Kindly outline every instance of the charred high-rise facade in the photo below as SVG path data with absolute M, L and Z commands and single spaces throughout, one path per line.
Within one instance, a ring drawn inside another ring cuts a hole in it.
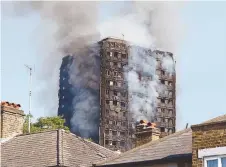
M 95 71 L 94 78 L 98 78 L 98 87 L 89 86 L 87 87 L 85 83 L 78 85 L 70 81 L 73 74 L 71 70 L 73 65 L 72 61 L 77 61 L 73 56 L 66 56 L 63 60 L 60 72 L 59 108 L 58 111 L 58 115 L 63 115 L 66 120 L 66 125 L 69 126 L 73 133 L 80 135 L 87 138 L 91 138 L 99 144 L 112 150 L 116 150 L 125 151 L 132 148 L 136 142 L 134 141 L 135 135 L 135 122 L 139 119 L 133 110 L 142 110 L 140 111 L 136 111 L 151 121 L 156 123 L 156 126 L 161 132 L 160 138 L 175 132 L 175 123 L 176 117 L 175 104 L 176 100 L 175 93 L 175 69 L 170 71 L 164 67 L 167 62 L 163 62 L 163 57 L 167 54 L 174 62 L 172 53 L 157 51 L 153 51 L 144 48 L 139 54 L 152 57 L 155 62 L 155 70 L 153 75 L 148 75 L 144 72 L 142 72 L 142 68 L 135 68 L 135 71 L 142 86 L 147 84 L 146 80 L 153 80 L 155 75 L 156 83 L 161 86 L 157 87 L 158 96 L 150 103 L 152 108 L 151 115 L 147 113 L 148 107 L 141 109 L 138 107 L 132 108 L 136 105 L 130 105 L 135 102 L 132 99 L 135 93 L 141 98 L 146 96 L 146 101 L 149 96 L 144 95 L 136 89 L 137 92 L 131 91 L 131 90 L 128 78 L 128 71 L 131 67 L 130 58 L 132 55 L 130 49 L 137 46 L 132 46 L 127 42 L 123 40 L 114 38 L 106 38 L 97 43 L 98 45 L 94 55 L 96 68 L 90 71 Z M 87 100 L 90 94 L 92 101 L 90 107 L 86 107 L 85 115 L 77 114 L 78 119 L 75 120 L 76 113 L 82 113 L 79 107 L 84 108 L 85 102 L 76 106 L 76 101 Z M 87 97 L 81 96 L 80 98 L 81 90 L 79 89 L 84 89 L 89 92 Z M 82 74 L 76 79 L 81 81 Z M 84 124 L 92 124 L 87 128 Z M 86 58 L 86 62 L 90 60 L 90 58 Z M 137 63 L 142 65 L 142 61 Z M 84 65 L 80 63 L 79 67 Z M 83 77 L 87 77 L 85 73 Z M 92 83 L 87 84 L 92 86 Z M 84 136 L 82 132 L 86 133 Z

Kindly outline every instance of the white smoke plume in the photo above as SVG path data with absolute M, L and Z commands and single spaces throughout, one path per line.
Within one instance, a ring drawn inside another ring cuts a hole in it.
M 179 18 L 179 11 L 181 8 L 182 3 L 172 2 L 152 2 L 148 1 L 146 2 L 134 1 L 129 3 L 129 6 L 127 12 L 124 16 L 119 16 L 108 22 L 101 25 L 100 30 L 102 36 L 114 36 L 120 38 L 124 36 L 124 40 L 129 41 L 127 45 L 133 45 L 129 51 L 129 63 L 127 68 L 126 66 L 125 75 L 128 82 L 130 98 L 129 107 L 136 120 L 145 119 L 152 121 L 157 102 L 156 97 L 160 94 L 166 93 L 166 86 L 159 82 L 158 76 L 162 74 L 155 72 L 158 63 L 152 58 L 158 56 L 162 63 L 162 67 L 166 72 L 167 75 L 172 75 L 175 71 L 175 66 L 174 59 L 166 53 L 165 56 L 160 54 L 156 54 L 152 52 L 148 53 L 136 47 L 137 45 L 153 50 L 169 51 L 170 52 L 176 53 L 183 32 L 183 28 Z M 125 4 L 124 8 L 127 8 L 128 4 Z M 147 77 L 141 77 L 138 75 L 145 76 Z M 150 76 L 150 80 L 146 79 Z M 150 57 L 150 55 L 154 56 Z
M 156 90 L 158 84 L 157 81 L 155 73 L 156 67 L 156 62 L 155 58 L 151 56 L 152 53 L 147 51 L 142 48 L 134 46 L 132 46 L 129 50 L 129 60 L 128 65 L 125 69 L 125 74 L 127 82 L 128 80 L 129 102 L 129 110 L 132 114 L 132 115 L 136 120 L 145 119 L 151 120 L 153 116 L 155 107 L 155 101 L 158 94 Z

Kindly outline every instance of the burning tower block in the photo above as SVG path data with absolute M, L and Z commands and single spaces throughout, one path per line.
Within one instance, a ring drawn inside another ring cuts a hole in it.
M 84 61 L 74 55 L 68 56 L 63 59 L 62 65 L 60 71 L 59 110 L 58 108 L 58 115 L 63 115 L 66 120 L 66 125 L 70 127 L 71 131 L 76 134 L 86 138 L 91 138 L 99 144 L 112 150 L 119 150 L 123 152 L 132 148 L 134 144 L 134 140 L 136 131 L 133 126 L 137 120 L 132 115 L 133 111 L 130 111 L 130 106 L 129 101 L 130 95 L 127 81 L 125 77 L 125 68 L 129 64 L 130 52 L 132 48 L 136 47 L 123 40 L 109 37 L 104 39 L 99 42 L 92 57 L 83 53 Z M 157 63 L 155 72 L 158 76 L 158 82 L 164 86 L 164 91 L 160 92 L 155 106 L 152 106 L 154 110 L 154 114 L 150 121 L 156 123 L 156 127 L 160 129 L 161 133 L 160 137 L 170 134 L 175 132 L 176 113 L 175 106 L 176 102 L 175 91 L 175 85 L 176 81 L 175 72 L 170 76 L 163 67 L 164 63 L 161 61 L 161 57 L 166 54 L 174 57 L 171 53 L 159 51 L 152 51 L 148 49 L 139 47 L 143 51 L 138 54 L 142 55 L 144 51 L 146 55 L 153 56 Z M 138 68 L 139 80 L 152 79 L 144 73 L 140 72 Z M 83 69 L 83 68 L 89 70 L 82 73 L 77 71 Z M 88 73 L 92 73 L 92 77 L 86 78 Z M 96 66 L 91 68 L 92 63 Z M 137 95 L 142 96 L 138 91 Z M 87 102 L 91 99 L 93 100 L 89 103 Z M 75 82 L 70 82 L 74 79 Z M 81 81 L 83 83 L 77 83 Z

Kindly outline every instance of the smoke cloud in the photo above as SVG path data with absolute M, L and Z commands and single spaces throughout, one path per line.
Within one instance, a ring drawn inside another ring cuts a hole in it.
M 87 137 L 94 132 L 98 133 L 97 128 L 97 121 L 99 117 L 99 96 L 98 98 L 99 80 L 98 63 L 94 57 L 100 53 L 96 54 L 99 50 L 98 47 L 92 47 L 96 49 L 87 50 L 87 46 L 98 41 L 100 39 L 100 35 L 96 28 L 98 23 L 98 2 L 75 2 L 69 1 L 65 2 L 61 1 L 35 1 L 33 2 L 13 2 L 13 11 L 15 15 L 25 17 L 32 13 L 37 13 L 40 17 L 40 25 L 37 29 L 36 35 L 34 35 L 34 40 L 39 42 L 37 45 L 37 50 L 43 63 L 38 67 L 43 67 L 38 69 L 39 75 L 38 81 L 40 81 L 38 93 L 38 101 L 45 110 L 48 111 L 47 115 L 52 114 L 56 115 L 58 109 L 59 73 L 59 69 L 62 62 L 62 58 L 67 55 L 72 55 L 74 58 L 69 68 L 69 83 L 73 86 L 71 91 L 75 94 L 73 101 L 73 112 L 71 120 L 71 127 L 73 132 L 79 132 L 83 137 Z M 76 88 L 77 92 L 73 92 Z M 95 89 L 92 92 L 91 89 Z
M 156 97 L 158 96 L 157 87 L 158 84 L 156 79 L 157 75 L 155 74 L 156 68 L 156 62 L 155 57 L 151 56 L 151 52 L 139 47 L 133 46 L 132 46 L 129 51 L 129 60 L 128 65 L 125 69 L 125 75 L 128 82 L 129 100 L 129 110 L 132 114 L 133 118 L 137 120 L 144 119 L 152 120 L 150 119 L 152 119 L 154 115 L 155 103 Z
M 69 73 L 70 75 L 69 83 L 72 85 L 72 90 L 74 94 L 74 98 L 72 102 L 73 108 L 73 112 L 72 117 L 70 121 L 71 129 L 72 132 L 79 133 L 82 137 L 91 138 L 98 142 L 99 120 L 100 112 L 99 84 L 100 86 L 100 58 L 99 54 L 100 50 L 98 45 L 95 44 L 82 49 L 81 49 L 74 54 L 74 59 L 70 67 Z
M 159 82 L 158 76 L 162 74 L 156 72 L 156 67 L 158 66 L 155 57 L 158 57 L 162 64 L 162 68 L 165 70 L 167 75 L 172 75 L 175 71 L 175 55 L 183 33 L 183 28 L 179 18 L 179 11 L 183 4 L 174 2 L 142 2 L 135 1 L 125 4 L 126 12 L 123 16 L 118 16 L 106 23 L 104 23 L 99 27 L 102 37 L 107 36 L 112 36 L 122 38 L 122 34 L 124 35 L 124 39 L 129 43 L 127 44 L 131 46 L 129 50 L 129 63 L 125 70 L 125 75 L 128 82 L 129 92 L 129 107 L 135 120 L 144 119 L 148 119 L 149 121 L 153 121 L 153 115 L 155 114 L 156 108 L 158 102 L 156 98 L 159 94 L 165 94 L 167 89 L 165 85 Z M 167 52 L 164 55 L 152 52 L 155 50 L 174 52 L 174 60 Z M 145 47 L 142 49 L 136 46 Z M 149 48 L 150 50 L 144 48 Z
M 173 2 L 125 2 L 123 9 L 127 12 L 116 13 L 113 19 L 98 26 L 98 17 L 99 11 L 97 2 L 67 2 L 53 1 L 49 2 L 39 1 L 37 2 L 26 2 L 14 3 L 16 14 L 27 15 L 31 12 L 37 12 L 41 17 L 40 28 L 38 30 L 39 47 L 38 51 L 43 59 L 42 69 L 40 73 L 43 87 L 40 91 L 40 100 L 47 110 L 57 111 L 59 82 L 59 68 L 62 61 L 62 57 L 73 54 L 74 59 L 69 71 L 70 75 L 69 81 L 73 88 L 80 91 L 75 91 L 75 97 L 73 100 L 73 106 L 74 112 L 71 121 L 72 129 L 81 133 L 84 132 L 83 136 L 88 137 L 90 133 L 97 132 L 97 126 L 94 125 L 98 117 L 99 105 L 99 99 L 98 95 L 99 87 L 99 65 L 98 58 L 99 48 L 96 46 L 90 50 L 85 49 L 87 46 L 98 41 L 98 40 L 107 36 L 112 36 L 121 38 L 124 33 L 124 39 L 129 41 L 129 45 L 135 44 L 129 50 L 129 63 L 125 70 L 125 77 L 127 78 L 130 98 L 130 109 L 136 119 L 140 119 L 144 118 L 151 120 L 156 107 L 156 98 L 160 92 L 164 92 L 165 88 L 160 84 L 155 70 L 157 65 L 156 59 L 149 55 L 155 55 L 152 51 L 158 49 L 175 52 L 182 33 L 182 28 L 179 20 L 178 20 L 180 4 Z M 163 56 L 162 60 L 164 68 L 170 73 L 174 73 L 174 61 L 168 56 Z M 140 49 L 137 45 L 151 49 L 151 51 Z M 140 78 L 140 74 L 144 76 Z

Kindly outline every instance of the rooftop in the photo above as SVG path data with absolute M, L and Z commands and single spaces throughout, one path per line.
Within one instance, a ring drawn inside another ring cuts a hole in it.
M 222 115 L 217 117 L 204 122 L 200 124 L 194 125 L 191 127 L 196 127 L 200 126 L 209 125 L 220 123 L 226 123 L 226 114 L 224 115 Z
M 117 157 L 112 158 L 98 163 L 97 166 L 110 166 L 118 164 L 124 164 L 139 163 L 147 161 L 162 160 L 164 160 L 169 159 L 174 157 L 191 156 L 192 150 L 192 133 L 191 129 L 185 129 L 185 130 L 178 132 L 161 139 L 154 141 L 150 142 L 139 147 L 137 147 Z
M 118 154 L 99 145 L 81 138 L 69 132 L 62 130 L 54 130 L 25 135 L 20 135 L 8 140 L 1 143 L 1 162 L 3 166 L 12 166 L 16 167 L 27 166 L 44 166 L 78 166 L 78 165 L 86 167 L 87 166 L 91 166 L 92 163 L 109 158 Z

